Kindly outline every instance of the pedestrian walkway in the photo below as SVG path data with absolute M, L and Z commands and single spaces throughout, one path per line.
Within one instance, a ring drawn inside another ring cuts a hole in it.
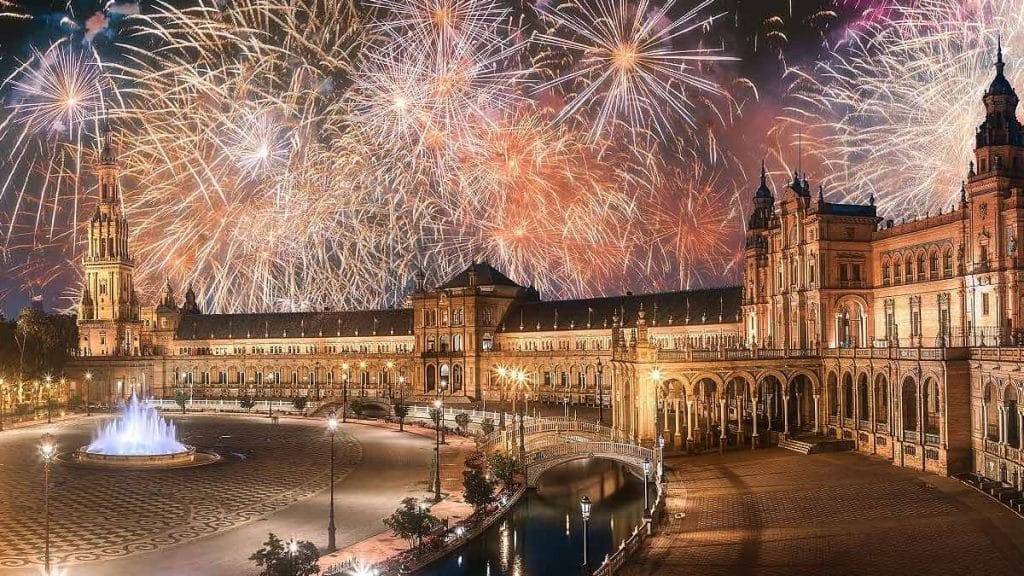
M 442 502 L 431 505 L 431 514 L 453 525 L 468 517 L 473 511 L 472 507 L 463 500 L 463 478 L 462 473 L 465 469 L 465 462 L 476 450 L 476 444 L 474 439 L 447 433 L 446 444 L 441 446 L 441 482 Z M 409 548 L 409 541 L 395 537 L 381 522 L 381 532 L 369 538 L 335 553 L 323 556 L 319 563 L 323 567 L 355 560 L 364 565 L 371 565 L 381 562 L 402 552 Z M 404 433 L 421 435 L 434 439 L 435 430 L 415 424 L 406 423 Z M 429 479 L 425 479 L 421 493 L 409 495 L 420 498 L 424 502 L 432 503 L 433 495 L 430 491 Z M 361 424 L 394 429 L 397 433 L 399 426 L 395 424 L 376 421 L 359 421 L 349 420 L 350 424 Z
M 668 459 L 667 519 L 657 535 L 622 574 L 633 575 L 817 575 L 849 575 L 948 576 L 952 574 L 1020 575 L 1024 569 L 1024 520 L 955 480 L 896 468 L 884 460 L 848 453 L 835 453 L 806 456 L 775 448 L 766 450 Z

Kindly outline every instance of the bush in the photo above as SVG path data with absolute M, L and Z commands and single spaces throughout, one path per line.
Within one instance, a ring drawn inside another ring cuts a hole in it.
M 484 435 L 489 435 L 494 432 L 495 428 L 494 422 L 492 418 L 488 417 L 482 420 L 480 424 L 481 429 Z
M 398 418 L 400 426 L 400 431 L 404 431 L 404 421 L 408 414 L 410 410 L 408 406 L 403 404 L 397 404 L 393 406 L 394 415 Z
M 421 506 L 417 499 L 409 497 L 404 499 L 398 509 L 392 514 L 383 520 L 384 525 L 391 529 L 396 537 L 403 538 L 409 540 L 410 544 L 417 546 L 421 545 L 423 537 L 427 536 L 436 526 L 440 525 L 440 520 L 431 514 L 425 506 Z
M 456 424 L 460 431 L 464 433 L 468 431 L 468 426 L 470 422 L 470 418 L 468 414 L 464 412 L 460 412 L 462 413 L 457 414 L 454 419 Z
M 310 541 L 300 541 L 294 542 L 294 553 L 288 548 L 292 543 L 284 543 L 274 533 L 269 533 L 267 540 L 261 548 L 251 555 L 249 559 L 254 561 L 261 569 L 260 576 L 310 576 L 321 573 L 318 563 L 319 555 L 317 547 Z
M 484 472 L 479 460 L 467 461 L 467 470 L 463 471 L 464 481 L 464 500 L 473 506 L 475 511 L 493 502 L 495 487 L 495 482 L 489 479 Z
M 189 399 L 189 394 L 182 390 L 175 391 L 174 402 L 180 407 L 183 413 L 186 411 L 186 407 Z
M 239 406 L 249 412 L 255 407 L 256 403 L 255 399 L 251 397 L 243 397 L 239 399 Z
M 505 453 L 495 453 L 489 459 L 489 467 L 494 477 L 502 481 L 505 486 L 510 486 L 515 480 L 516 475 L 520 473 L 522 469 L 521 464 L 519 460 Z
M 292 403 L 295 409 L 300 412 L 304 411 L 308 404 L 308 397 L 304 396 L 297 396 L 293 399 Z

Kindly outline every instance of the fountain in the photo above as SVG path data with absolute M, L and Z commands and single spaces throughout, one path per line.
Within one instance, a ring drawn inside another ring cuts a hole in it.
M 156 409 L 144 404 L 133 394 L 120 416 L 104 424 L 99 428 L 96 438 L 88 445 L 77 450 L 74 455 L 75 463 L 99 466 L 140 468 L 188 466 L 204 462 L 197 462 L 195 448 L 177 441 L 174 423 L 162 417 Z

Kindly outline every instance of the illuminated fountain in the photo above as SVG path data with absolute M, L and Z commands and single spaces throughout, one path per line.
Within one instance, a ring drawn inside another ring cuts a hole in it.
M 82 464 L 117 467 L 171 467 L 192 465 L 195 461 L 196 452 L 194 447 L 182 443 L 177 440 L 174 423 L 162 417 L 156 409 L 141 402 L 133 395 L 120 416 L 102 425 L 93 441 L 75 452 L 75 462 Z

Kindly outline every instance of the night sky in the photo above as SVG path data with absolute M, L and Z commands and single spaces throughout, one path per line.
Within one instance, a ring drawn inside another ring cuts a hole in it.
M 754 189 L 753 175 L 765 153 L 765 136 L 779 114 L 787 80 L 782 75 L 788 67 L 808 66 L 827 53 L 827 48 L 842 40 L 847 25 L 862 14 L 870 2 L 852 0 L 825 0 L 723 0 L 715 3 L 716 10 L 729 13 L 714 28 L 726 54 L 738 57 L 740 61 L 718 63 L 716 74 L 723 79 L 747 78 L 757 88 L 758 100 L 745 102 L 741 119 L 719 136 L 721 143 L 742 165 L 743 174 L 734 175 L 733 181 L 745 182 L 750 192 Z M 95 35 L 91 44 L 101 55 L 116 54 L 111 44 L 118 41 L 122 17 L 115 12 L 132 10 L 130 3 L 120 2 L 103 16 L 101 10 L 106 3 L 74 0 L 69 5 L 64 2 L 23 2 L 15 12 L 30 15 L 32 19 L 0 18 L 0 65 L 6 78 L 22 62 L 32 57 L 32 49 L 40 50 L 65 37 L 81 44 L 84 34 Z M 76 275 L 60 269 L 77 264 L 81 250 L 37 250 L 20 241 L 1 244 L 0 310 L 10 318 L 35 295 L 43 296 L 47 309 L 66 307 L 73 292 L 67 284 L 75 282 Z M 9 192 L 6 198 L 0 198 L 0 223 L 6 228 L 16 207 Z M 11 90 L 9 85 L 0 95 L 6 104 L 12 100 Z M 681 0 L 675 8 L 675 12 L 693 5 L 693 1 Z M 76 23 L 77 31 L 63 21 L 67 17 Z M 614 285 L 596 291 L 615 291 L 620 285 Z M 143 0 L 139 6 L 144 15 L 149 8 Z M 176 6 L 190 6 L 187 2 L 175 1 Z M 0 146 L 9 146 L 10 139 L 3 139 Z

